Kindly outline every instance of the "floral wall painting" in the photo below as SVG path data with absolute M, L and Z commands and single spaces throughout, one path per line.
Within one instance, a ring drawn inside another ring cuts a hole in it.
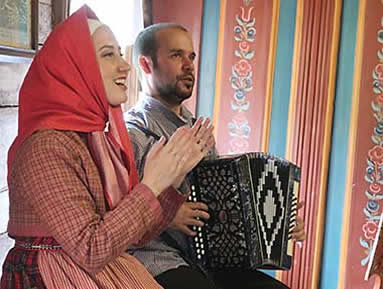
M 221 18 L 221 25 L 219 38 L 217 75 L 216 82 L 216 91 L 214 113 L 214 118 L 218 151 L 223 154 L 228 153 L 237 153 L 262 150 L 264 120 L 265 116 L 264 109 L 267 96 L 266 87 L 269 80 L 267 76 L 269 68 L 270 38 L 272 33 L 273 9 L 274 1 L 238 0 L 240 1 L 222 1 L 221 13 L 225 13 Z
M 356 146 L 352 158 L 353 162 L 350 168 L 352 172 L 350 180 L 349 215 L 348 221 L 350 224 L 344 244 L 347 252 L 343 261 L 340 266 L 345 268 L 345 289 L 354 288 L 368 289 L 373 288 L 375 277 L 364 282 L 364 276 L 369 261 L 372 255 L 372 250 L 383 205 L 383 16 L 383 2 L 379 0 L 363 1 L 359 11 L 359 21 L 358 25 L 360 46 L 356 53 L 356 75 L 360 75 L 355 83 L 354 97 L 357 101 L 357 107 L 354 111 L 354 116 L 356 120 L 351 129 L 355 130 L 355 139 L 351 142 Z
M 373 128 L 371 138 L 371 147 L 368 151 L 366 159 L 365 181 L 368 186 L 365 191 L 365 206 L 363 210 L 365 221 L 362 227 L 362 234 L 360 238 L 360 244 L 365 250 L 366 254 L 361 261 L 361 265 L 365 266 L 371 255 L 372 246 L 377 230 L 377 225 L 379 221 L 383 199 L 382 189 L 383 183 L 383 18 L 382 16 L 380 25 L 377 29 L 376 38 L 376 42 L 380 46 L 376 53 L 376 64 L 372 72 L 371 86 L 372 92 L 374 97 L 371 102 L 371 111 L 376 121 L 375 127 Z

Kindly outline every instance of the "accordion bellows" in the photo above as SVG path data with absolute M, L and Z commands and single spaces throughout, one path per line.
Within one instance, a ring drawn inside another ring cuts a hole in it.
M 285 160 L 263 153 L 248 153 L 240 155 L 221 157 L 215 160 L 203 161 L 193 170 L 191 180 L 192 191 L 189 200 L 203 202 L 207 204 L 209 208 L 210 219 L 203 227 L 194 228 L 197 232 L 197 236 L 190 238 L 190 252 L 194 259 L 206 268 L 213 271 L 230 268 L 252 269 L 257 268 L 286 270 L 291 267 L 292 253 L 292 245 L 291 234 L 296 222 L 297 203 L 300 177 L 300 169 L 295 165 Z

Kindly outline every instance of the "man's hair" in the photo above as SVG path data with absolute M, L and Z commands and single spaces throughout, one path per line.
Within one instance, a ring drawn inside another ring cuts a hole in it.
M 180 25 L 175 23 L 167 23 L 159 23 L 151 25 L 147 27 L 139 33 L 135 41 L 133 52 L 133 62 L 136 67 L 138 67 L 138 59 L 139 55 L 147 56 L 151 57 L 154 65 L 156 65 L 156 54 L 159 46 L 157 42 L 156 36 L 156 32 L 170 28 L 174 28 L 182 30 L 187 32 L 187 29 Z

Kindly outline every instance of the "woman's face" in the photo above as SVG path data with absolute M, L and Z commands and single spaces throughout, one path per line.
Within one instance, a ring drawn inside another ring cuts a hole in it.
M 127 100 L 126 89 L 127 91 L 126 81 L 130 67 L 126 61 L 122 57 L 120 48 L 111 30 L 107 26 L 103 25 L 98 28 L 92 35 L 92 38 L 95 49 L 97 59 L 102 77 L 108 103 L 113 106 L 117 106 L 123 103 Z

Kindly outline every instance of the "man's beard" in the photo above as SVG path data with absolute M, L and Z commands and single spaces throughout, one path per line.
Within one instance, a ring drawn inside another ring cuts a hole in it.
M 180 104 L 185 100 L 191 97 L 193 89 L 194 83 L 194 81 L 192 82 L 191 87 L 188 91 L 184 91 L 180 88 L 177 86 L 178 82 L 183 80 L 177 80 L 176 83 L 172 84 L 162 85 L 164 86 L 158 86 L 157 89 L 162 98 L 167 102 L 173 104 Z

